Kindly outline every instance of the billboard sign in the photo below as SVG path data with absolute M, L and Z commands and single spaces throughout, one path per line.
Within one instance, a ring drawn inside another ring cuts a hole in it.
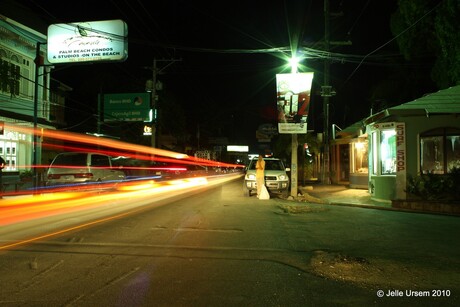
M 104 108 L 104 122 L 117 121 L 150 121 L 150 93 L 123 93 L 121 94 L 103 94 Z
M 311 88 L 314 74 L 312 71 L 307 73 L 301 73 L 279 74 L 276 75 L 277 90 L 277 102 L 278 124 L 278 129 L 279 133 L 294 134 L 307 132 L 307 123 Z
M 256 137 L 259 143 L 260 142 L 270 142 L 273 137 L 274 136 L 278 134 L 278 128 L 271 124 L 261 124 L 256 131 Z
M 228 145 L 227 148 L 227 152 L 249 152 L 249 146 L 245 145 Z
M 123 61 L 127 59 L 128 55 L 128 49 L 127 36 L 128 32 L 127 25 L 123 20 L 108 20 L 106 21 L 78 22 L 74 23 L 53 24 L 48 27 L 47 56 L 48 60 L 51 64 L 85 62 L 110 61 Z

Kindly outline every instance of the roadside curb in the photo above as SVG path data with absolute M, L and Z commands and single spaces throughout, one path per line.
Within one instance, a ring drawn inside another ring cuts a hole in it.
M 373 209 L 391 211 L 401 212 L 412 213 L 428 214 L 441 215 L 447 216 L 460 217 L 460 215 L 451 213 L 443 212 L 428 211 L 414 210 L 401 208 L 387 207 L 374 205 L 362 204 L 349 203 L 335 202 L 329 202 L 331 203 L 326 203 L 326 205 L 331 205 L 349 207 L 356 207 L 369 209 Z

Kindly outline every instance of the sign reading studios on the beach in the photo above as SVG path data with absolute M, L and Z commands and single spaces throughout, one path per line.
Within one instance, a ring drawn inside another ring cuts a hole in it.
M 127 24 L 121 20 L 109 20 L 105 21 L 97 21 L 55 24 L 48 26 L 47 57 L 49 62 L 53 64 L 84 62 L 108 62 L 115 61 L 117 62 L 126 60 L 128 56 L 128 46 L 127 39 L 128 31 Z

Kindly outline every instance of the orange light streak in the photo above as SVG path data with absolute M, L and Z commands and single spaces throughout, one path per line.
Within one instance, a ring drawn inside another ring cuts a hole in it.
M 174 191 L 184 190 L 191 188 L 208 185 L 208 181 L 206 177 L 197 177 L 157 183 L 151 180 L 139 181 L 139 184 L 128 183 L 118 186 L 118 192 L 113 192 L 97 195 L 88 192 L 80 193 L 63 193 L 29 196 L 31 197 L 20 197 L 9 199 L 0 200 L 0 225 L 23 222 L 27 220 L 37 219 L 50 216 L 103 206 L 116 208 L 119 204 L 118 201 L 122 200 L 151 199 L 156 200 L 151 196 L 168 195 L 174 195 Z M 68 232 L 88 227 L 97 224 L 123 217 L 134 213 L 143 210 L 143 205 L 139 207 L 130 207 L 129 211 L 114 214 L 89 222 L 29 238 L 10 243 L 0 246 L 0 250 L 8 249 L 36 241 L 59 235 Z M 232 176 L 218 176 L 211 181 L 213 185 L 222 183 L 226 181 L 232 180 L 242 175 L 236 174 Z
M 46 138 L 95 146 L 107 148 L 103 150 L 96 148 L 75 147 L 71 146 L 67 148 L 72 149 L 79 150 L 106 153 L 113 156 L 129 156 L 138 159 L 142 159 L 155 161 L 181 163 L 188 164 L 198 164 L 208 166 L 244 168 L 244 165 L 226 163 L 208 160 L 189 156 L 185 154 L 134 144 L 127 143 L 122 141 L 98 137 L 90 135 L 85 135 L 71 132 L 54 130 L 39 128 L 33 128 L 15 125 L 14 130 L 27 134 L 34 134 L 42 138 Z M 45 142 L 41 145 L 57 148 L 62 146 L 53 144 L 49 144 Z M 30 167 L 44 167 L 39 165 Z
M 0 202 L 0 225 L 7 225 L 33 219 L 61 214 L 91 208 L 109 203 L 115 201 L 129 199 L 135 200 L 138 197 L 153 196 L 164 193 L 168 193 L 193 187 L 207 184 L 206 178 L 192 178 L 181 180 L 165 182 L 161 184 L 150 181 L 146 181 L 135 184 L 130 184 L 122 185 L 117 188 L 117 192 L 107 192 L 95 195 L 91 192 L 80 192 L 36 195 L 32 197 L 17 199 L 7 199 Z
M 47 238 L 59 235 L 68 232 L 75 230 L 84 228 L 93 225 L 116 219 L 133 213 L 133 211 L 129 212 L 123 213 L 117 215 L 108 217 L 83 224 L 57 231 L 47 234 L 28 239 L 19 241 L 14 243 L 11 243 L 6 245 L 0 246 L 0 250 L 8 249 L 14 247 L 15 247 L 36 241 Z M 140 212 L 141 209 L 136 210 Z

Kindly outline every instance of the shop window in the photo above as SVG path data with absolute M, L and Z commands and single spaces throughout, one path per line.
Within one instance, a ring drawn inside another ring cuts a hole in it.
M 446 136 L 446 150 L 447 172 L 451 172 L 453 168 L 460 168 L 460 132 L 458 135 L 450 136 Z
M 370 166 L 372 170 L 372 174 L 375 175 L 379 174 L 378 173 L 378 152 L 377 147 L 378 149 L 377 142 L 377 133 L 375 132 L 373 133 L 372 134 L 372 155 L 371 164 Z
M 349 144 L 342 144 L 340 145 L 339 146 L 339 152 L 340 176 L 340 180 L 343 181 L 347 181 L 349 180 L 350 166 L 349 153 L 350 155 Z
M 6 141 L 0 140 L 0 154 L 2 157 L 6 162 L 5 166 L 4 171 L 16 171 L 17 169 L 17 142 L 8 140 L 9 141 Z M 6 138 L 11 139 L 11 133 L 10 131 L 6 137 L 5 135 Z
M 396 174 L 396 130 L 382 130 L 380 137 L 380 149 L 381 169 L 382 175 Z
M 460 168 L 460 129 L 444 128 L 440 128 L 423 133 L 420 137 L 420 169 L 423 174 L 445 174 L 451 172 L 453 168 Z
M 352 168 L 351 172 L 354 173 L 367 174 L 368 172 L 368 141 L 366 140 L 356 142 L 352 142 Z

